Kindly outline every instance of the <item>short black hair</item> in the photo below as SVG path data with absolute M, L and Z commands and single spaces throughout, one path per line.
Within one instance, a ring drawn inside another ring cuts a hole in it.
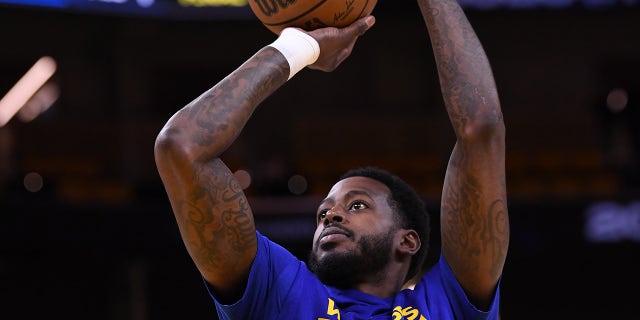
M 394 210 L 398 217 L 400 226 L 405 229 L 412 229 L 417 232 L 421 242 L 421 246 L 417 253 L 412 257 L 411 263 L 405 281 L 411 279 L 420 272 L 427 257 L 430 233 L 430 217 L 423 200 L 412 187 L 403 180 L 397 176 L 392 174 L 385 170 L 377 167 L 367 166 L 349 170 L 341 176 L 339 180 L 357 176 L 370 178 L 379 181 L 388 187 L 391 193 L 389 201 L 390 205 Z

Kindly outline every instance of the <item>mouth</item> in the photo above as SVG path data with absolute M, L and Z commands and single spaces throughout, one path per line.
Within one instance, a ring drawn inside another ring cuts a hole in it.
M 327 226 L 322 232 L 318 238 L 317 243 L 320 248 L 324 250 L 332 249 L 336 244 L 340 241 L 352 238 L 352 232 L 344 227 L 332 226 Z

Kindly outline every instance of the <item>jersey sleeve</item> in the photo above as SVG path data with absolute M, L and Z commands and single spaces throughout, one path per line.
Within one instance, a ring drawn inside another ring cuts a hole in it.
M 494 320 L 498 319 L 500 294 L 500 281 L 499 281 L 490 306 L 487 310 L 480 310 L 470 302 L 467 296 L 444 257 L 441 254 L 438 263 L 436 264 L 437 272 L 433 273 L 435 275 L 439 275 L 443 289 L 447 296 L 454 315 L 456 319 L 467 319 L 490 320 Z
M 236 302 L 232 304 L 222 304 L 216 298 L 211 287 L 204 281 L 208 291 L 215 303 L 220 319 L 263 319 L 265 315 L 278 315 L 289 292 L 303 263 L 284 248 L 270 240 L 256 231 L 258 242 L 257 253 L 251 268 L 246 288 L 242 297 Z

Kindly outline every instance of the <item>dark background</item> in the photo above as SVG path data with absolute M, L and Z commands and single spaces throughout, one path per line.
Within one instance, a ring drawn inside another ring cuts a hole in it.
M 53 106 L 29 123 L 14 119 L 0 130 L 0 317 L 4 319 L 37 319 L 53 317 L 68 319 L 216 319 L 214 307 L 182 243 L 153 160 L 153 140 L 165 122 L 176 111 L 225 76 L 275 37 L 254 19 L 174 19 L 66 11 L 29 7 L 0 6 L 0 92 L 2 96 L 41 55 L 55 57 L 59 70 L 51 81 L 60 87 L 60 97 Z M 574 6 L 558 9 L 466 11 L 493 64 L 507 129 L 507 174 L 512 240 L 502 282 L 502 319 L 635 319 L 639 292 L 640 212 L 638 182 L 640 63 L 640 13 L 637 7 L 614 6 L 592 10 Z M 351 57 L 334 73 L 303 70 L 262 105 L 224 158 L 232 170 L 248 170 L 254 179 L 246 191 L 253 204 L 258 228 L 305 260 L 312 233 L 314 208 L 338 175 L 352 166 L 370 164 L 386 167 L 415 185 L 428 203 L 437 227 L 441 181 L 454 138 L 443 106 L 426 29 L 414 1 L 382 2 L 376 7 L 377 24 L 359 42 Z M 608 93 L 618 87 L 628 93 L 627 108 L 618 114 L 605 107 Z M 289 193 L 286 180 L 296 173 L 305 177 L 309 186 L 303 194 Z M 43 187 L 36 192 L 26 191 L 23 178 L 33 171 L 43 178 Z M 430 260 L 437 258 L 438 233 L 435 229 Z M 594 210 L 599 203 L 609 204 L 606 210 Z

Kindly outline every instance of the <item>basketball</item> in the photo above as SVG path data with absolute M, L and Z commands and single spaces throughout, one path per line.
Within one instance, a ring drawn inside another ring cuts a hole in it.
M 282 30 L 287 27 L 298 27 L 307 31 L 323 27 L 343 27 L 348 25 L 358 19 L 370 14 L 377 3 L 377 0 L 249 0 L 249 4 L 251 9 L 260 22 L 273 32 L 279 35 Z

